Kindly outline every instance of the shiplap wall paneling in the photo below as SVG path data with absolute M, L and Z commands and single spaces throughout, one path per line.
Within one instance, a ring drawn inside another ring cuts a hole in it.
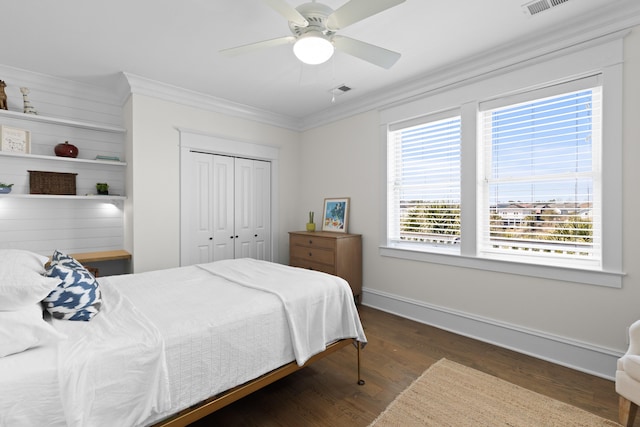
M 79 198 L 77 200 L 71 199 L 0 197 L 0 248 L 6 249 L 13 248 L 25 249 L 50 256 L 55 248 L 71 253 L 121 249 L 123 245 L 123 219 L 121 201 L 104 201 Z

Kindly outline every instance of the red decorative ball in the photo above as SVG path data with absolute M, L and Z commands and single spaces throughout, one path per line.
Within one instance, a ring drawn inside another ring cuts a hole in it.
M 67 157 L 76 158 L 78 155 L 78 148 L 73 145 L 68 143 L 68 140 L 63 143 L 57 144 L 54 148 L 55 155 L 61 157 Z

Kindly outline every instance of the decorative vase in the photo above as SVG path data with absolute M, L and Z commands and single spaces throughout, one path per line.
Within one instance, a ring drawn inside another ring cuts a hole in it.
M 54 147 L 54 151 L 56 156 L 63 157 L 77 158 L 79 151 L 77 147 L 73 145 L 68 143 L 68 141 L 63 142 L 65 143 L 58 144 Z
M 308 218 L 308 223 L 306 223 L 306 230 L 310 232 L 311 232 L 315 231 L 314 214 L 314 212 L 310 210 Z

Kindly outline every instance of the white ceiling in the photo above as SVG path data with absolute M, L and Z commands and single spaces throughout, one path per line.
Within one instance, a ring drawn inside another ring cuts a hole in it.
M 402 53 L 402 58 L 388 71 L 338 51 L 328 63 L 317 66 L 301 65 L 287 45 L 228 59 L 217 52 L 222 49 L 273 38 L 290 35 L 287 21 L 259 0 L 114 0 L 101 2 L 82 0 L 22 0 L 3 5 L 3 21 L 0 27 L 0 63 L 49 75 L 101 85 L 109 85 L 123 72 L 297 119 L 303 119 L 331 108 L 335 105 L 358 101 L 403 83 L 413 81 L 485 52 L 494 52 L 502 46 L 512 49 L 520 43 L 525 46 L 533 40 L 553 38 L 554 33 L 565 37 L 568 28 L 579 30 L 600 26 L 604 28 L 632 11 L 636 24 L 640 14 L 637 0 L 573 0 L 536 15 L 527 17 L 522 7 L 526 0 L 411 0 L 346 28 L 338 33 Z M 353 88 L 331 103 L 330 89 L 343 84 Z M 346 0 L 322 0 L 334 10 L 344 4 Z M 305 0 L 287 0 L 294 8 Z

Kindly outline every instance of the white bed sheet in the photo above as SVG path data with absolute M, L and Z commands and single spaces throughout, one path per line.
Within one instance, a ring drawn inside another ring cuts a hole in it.
M 132 305 L 114 286 L 101 286 L 102 296 L 102 310 L 91 322 L 71 321 L 50 319 L 52 326 L 67 335 L 68 339 L 0 359 L 0 426 L 71 426 L 76 427 L 112 425 L 133 426 L 142 424 L 152 412 L 165 411 L 171 406 L 163 340 L 155 326 Z
M 95 426 L 132 425 L 149 425 L 211 396 L 255 378 L 296 359 L 289 322 L 293 318 L 284 308 L 289 304 L 279 291 L 268 292 L 237 284 L 209 272 L 211 265 L 186 267 L 129 275 L 99 278 L 105 304 L 101 313 L 90 322 L 53 321 L 54 327 L 68 335 L 74 344 L 32 349 L 18 355 L 0 358 L 0 426 L 33 425 L 90 425 Z M 355 325 L 355 334 L 347 335 L 324 322 L 322 346 L 338 339 L 352 336 L 366 342 L 349 289 L 349 300 L 356 317 L 348 320 Z M 137 323 L 138 327 L 116 339 L 108 340 L 106 330 L 128 329 L 127 322 Z M 93 373 L 93 380 L 71 371 L 75 357 Z M 232 263 L 253 275 L 259 272 L 261 265 L 240 260 Z M 148 359 L 138 373 L 127 370 L 144 358 Z M 59 387 L 71 396 L 60 399 Z M 283 274 L 290 273 L 290 267 L 280 266 Z M 140 394 L 141 388 L 147 388 L 155 393 Z M 96 333 L 95 329 L 102 322 L 104 331 Z M 268 263 L 261 266 L 268 270 L 273 266 Z M 160 351 L 146 352 L 160 345 Z M 99 366 L 109 366 L 109 370 L 99 370 Z M 340 294 L 349 286 L 342 284 Z M 115 353 L 115 358 L 101 359 Z M 129 347 L 138 354 L 132 357 Z M 347 309 L 349 318 L 354 313 Z
M 51 345 L 44 347 L 34 348 L 21 353 L 0 358 L 0 426 L 4 427 L 25 426 L 54 426 L 65 425 L 61 399 L 58 387 L 57 366 L 57 354 L 55 345 Z
M 134 279 L 116 276 L 107 278 L 105 282 L 113 285 L 136 305 L 158 328 L 164 338 L 172 403 L 171 408 L 163 413 L 150 417 L 149 422 L 154 422 L 232 387 L 248 381 L 294 360 L 288 325 L 282 304 L 275 295 L 236 285 L 195 266 L 138 274 Z M 167 311 L 167 301 L 181 301 L 171 307 Z

